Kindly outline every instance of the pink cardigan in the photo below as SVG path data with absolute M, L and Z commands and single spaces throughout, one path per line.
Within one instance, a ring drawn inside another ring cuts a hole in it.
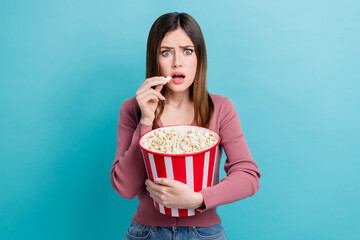
M 147 178 L 143 157 L 138 142 L 139 139 L 143 134 L 152 129 L 152 125 L 145 125 L 140 123 L 141 112 L 135 97 L 130 98 L 125 100 L 121 106 L 118 123 L 117 144 L 115 159 L 112 165 L 111 174 L 111 182 L 113 187 L 119 195 L 127 199 L 133 199 L 136 195 L 139 201 L 136 213 L 132 218 L 135 222 L 145 225 L 162 227 L 175 226 L 187 226 L 206 227 L 218 224 L 221 220 L 216 211 L 216 207 L 222 205 L 237 201 L 253 195 L 258 191 L 260 174 L 257 163 L 253 159 L 246 142 L 236 110 L 229 98 L 210 93 L 214 106 L 214 113 L 211 120 L 209 129 L 213 130 L 219 134 L 221 138 L 220 147 L 220 153 L 224 148 L 227 159 L 223 167 L 228 175 L 219 181 L 219 166 L 217 166 L 214 181 L 216 185 L 207 188 L 200 191 L 204 197 L 205 209 L 201 209 L 201 213 L 194 216 L 186 217 L 173 217 L 162 214 L 155 209 L 153 201 L 146 189 L 145 182 Z M 159 125 L 161 128 L 163 125 L 160 120 Z

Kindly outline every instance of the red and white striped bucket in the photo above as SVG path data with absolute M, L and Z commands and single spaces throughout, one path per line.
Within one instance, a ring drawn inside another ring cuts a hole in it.
M 176 127 L 189 129 L 190 128 L 195 128 L 211 132 L 217 136 L 218 140 L 215 145 L 210 148 L 200 152 L 187 154 L 167 154 L 159 153 L 148 150 L 141 146 L 140 140 L 158 129 L 152 130 L 144 134 L 139 140 L 139 145 L 142 151 L 147 173 L 149 179 L 153 181 L 157 178 L 166 178 L 176 180 L 186 184 L 196 192 L 198 192 L 206 188 L 214 185 L 214 180 L 216 167 L 219 163 L 221 156 L 221 152 L 219 155 L 220 140 L 220 136 L 216 133 L 206 128 L 196 126 L 184 125 L 178 125 L 174 126 L 170 126 L 162 127 L 162 129 L 167 128 L 172 128 Z M 171 216 L 178 217 L 191 216 L 201 213 L 192 209 L 186 209 L 168 208 L 158 203 L 154 200 L 155 207 L 160 213 Z

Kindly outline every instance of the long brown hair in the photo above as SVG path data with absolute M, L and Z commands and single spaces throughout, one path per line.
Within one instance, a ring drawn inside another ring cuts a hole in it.
M 194 81 L 190 88 L 190 100 L 193 101 L 194 107 L 194 121 L 195 125 L 208 128 L 210 124 L 210 121 L 214 111 L 214 105 L 210 96 L 207 90 L 206 80 L 207 68 L 207 59 L 205 41 L 201 30 L 195 19 L 188 14 L 175 12 L 173 13 L 168 13 L 161 16 L 155 21 L 150 30 L 147 43 L 146 64 L 146 78 L 156 76 L 160 76 L 160 68 L 158 63 L 158 59 L 160 50 L 160 44 L 166 33 L 181 28 L 186 32 L 194 44 L 196 56 L 198 61 L 196 73 Z M 160 110 L 158 114 L 155 110 L 155 118 L 153 122 L 153 130 L 159 127 L 158 122 L 164 110 L 165 105 L 165 101 L 159 101 L 158 104 Z M 161 94 L 165 94 L 166 86 L 161 89 Z

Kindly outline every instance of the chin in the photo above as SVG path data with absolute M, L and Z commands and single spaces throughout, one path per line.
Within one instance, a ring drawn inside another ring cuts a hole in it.
M 190 86 L 186 86 L 176 85 L 174 86 L 167 86 L 167 90 L 168 89 L 173 92 L 179 92 L 177 93 L 183 92 L 189 90 Z

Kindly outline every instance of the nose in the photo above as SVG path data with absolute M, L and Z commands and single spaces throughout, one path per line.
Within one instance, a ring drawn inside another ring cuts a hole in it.
M 182 67 L 182 60 L 180 54 L 175 53 L 174 55 L 173 62 L 173 68 L 177 68 Z

